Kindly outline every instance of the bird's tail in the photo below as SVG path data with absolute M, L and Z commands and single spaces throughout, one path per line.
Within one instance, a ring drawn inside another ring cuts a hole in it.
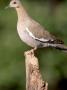
M 67 52 L 67 46 L 66 46 L 63 44 L 51 44 L 48 46 L 53 47 L 57 49 L 61 50 L 65 52 Z

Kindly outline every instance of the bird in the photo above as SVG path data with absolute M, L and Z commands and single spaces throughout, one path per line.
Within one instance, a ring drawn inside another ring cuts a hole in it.
M 61 40 L 57 38 L 48 31 L 38 22 L 33 19 L 32 18 L 27 12 L 23 5 L 22 4 L 20 0 L 11 0 L 9 4 L 9 8 L 10 7 L 15 9 L 17 13 L 17 18 L 18 16 L 17 21 L 17 31 L 19 36 L 21 40 L 29 46 L 33 48 L 35 50 L 39 49 L 37 48 L 42 48 L 49 47 L 58 49 L 63 51 L 67 51 L 67 46 L 63 44 L 65 43 Z

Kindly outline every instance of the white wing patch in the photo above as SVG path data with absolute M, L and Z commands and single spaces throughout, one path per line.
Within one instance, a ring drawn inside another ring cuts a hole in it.
M 36 37 L 31 33 L 27 27 L 26 28 L 27 33 L 28 32 L 30 36 L 36 40 L 44 42 L 48 42 L 49 40 L 42 38 L 40 38 L 40 39 Z
M 28 28 L 26 28 L 26 30 L 30 36 L 34 38 L 35 40 L 35 36 L 30 32 Z

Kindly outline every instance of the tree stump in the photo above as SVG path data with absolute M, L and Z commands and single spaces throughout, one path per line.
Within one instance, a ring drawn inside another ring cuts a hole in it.
M 39 58 L 35 57 L 33 48 L 32 50 L 25 52 L 25 58 L 26 72 L 26 90 L 47 90 L 48 86 L 48 83 L 43 81 L 42 76 L 40 72 L 39 67 L 38 59 Z

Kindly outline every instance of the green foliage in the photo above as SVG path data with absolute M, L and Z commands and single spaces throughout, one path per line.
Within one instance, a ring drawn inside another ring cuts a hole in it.
M 0 8 L 2 8 L 8 5 L 8 4 L 10 0 L 0 0 Z

